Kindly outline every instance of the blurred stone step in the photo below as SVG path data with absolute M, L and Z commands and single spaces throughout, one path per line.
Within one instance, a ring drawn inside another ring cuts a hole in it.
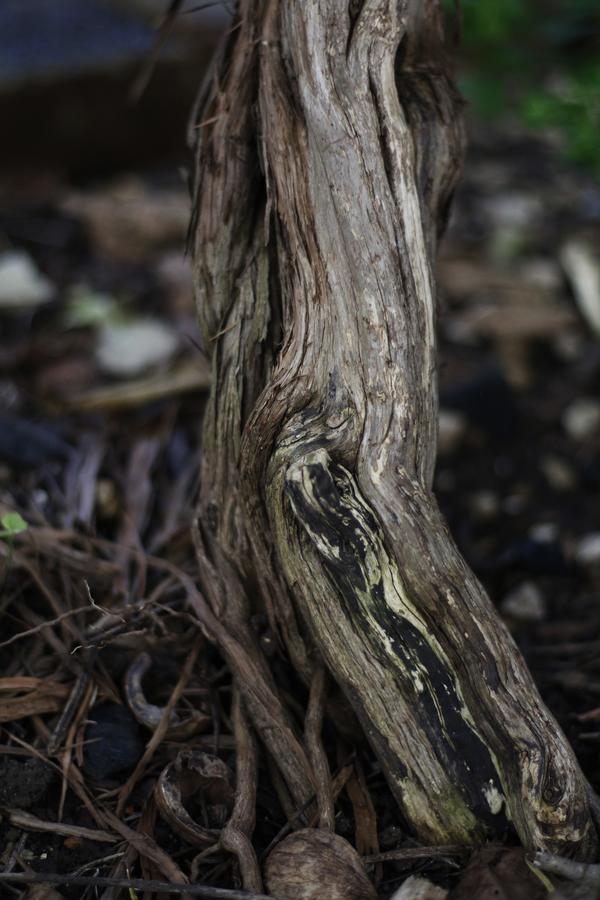
M 2 0 L 0 7 L 0 115 L 11 127 L 4 129 L 0 153 L 0 165 L 10 169 L 43 166 L 59 166 L 69 174 L 95 175 L 119 168 L 156 161 L 169 154 L 184 156 L 186 120 L 198 87 L 225 20 L 218 7 L 180 16 L 170 38 L 165 43 L 149 86 L 140 101 L 132 105 L 129 96 L 134 79 L 150 53 L 157 35 L 148 16 L 127 0 Z

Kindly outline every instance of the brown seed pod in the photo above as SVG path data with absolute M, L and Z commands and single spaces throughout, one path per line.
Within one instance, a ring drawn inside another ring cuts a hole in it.
M 63 895 L 54 889 L 50 884 L 41 883 L 31 886 L 24 896 L 24 900 L 64 900 Z
M 376 900 L 376 891 L 366 875 L 358 855 L 352 846 L 343 838 L 326 830 L 309 828 L 295 832 L 278 844 L 267 858 L 265 868 L 265 880 L 269 892 L 282 900 Z
M 233 804 L 233 793 L 229 783 L 229 771 L 223 761 L 209 754 L 198 751 L 181 751 L 176 758 L 161 772 L 154 790 L 154 799 L 159 812 L 172 829 L 190 843 L 199 846 L 209 846 L 218 842 L 219 830 L 203 827 L 196 822 L 184 806 L 184 800 L 201 791 L 207 810 L 222 827 Z

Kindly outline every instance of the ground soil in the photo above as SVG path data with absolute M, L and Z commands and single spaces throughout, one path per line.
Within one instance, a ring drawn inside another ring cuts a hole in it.
M 114 189 L 109 183 L 70 185 L 51 171 L 38 191 L 3 183 L 2 247 L 24 251 L 54 286 L 54 298 L 44 306 L 0 313 L 0 512 L 19 510 L 30 526 L 1 561 L 2 642 L 30 628 L 36 631 L 0 649 L 0 671 L 10 695 L 38 706 L 29 714 L 2 718 L 0 745 L 0 807 L 24 810 L 41 820 L 87 827 L 100 827 L 70 787 L 63 798 L 60 770 L 80 776 L 93 806 L 110 808 L 151 734 L 131 717 L 102 719 L 101 704 L 123 704 L 123 675 L 142 650 L 150 653 L 154 665 L 143 682 L 148 700 L 161 707 L 169 698 L 197 630 L 187 610 L 184 575 L 194 577 L 194 560 L 189 531 L 200 454 L 205 378 L 183 392 L 168 386 L 174 367 L 204 362 L 183 257 L 184 233 L 137 238 L 135 259 L 108 250 L 100 232 L 114 228 L 111 218 L 96 224 L 66 201 L 76 189 L 80 196 Z M 565 425 L 565 411 L 581 398 L 598 399 L 600 384 L 600 345 L 577 305 L 573 286 L 560 266 L 560 251 L 568 240 L 590 241 L 600 231 L 600 191 L 587 174 L 565 165 L 551 143 L 508 129 L 500 135 L 480 128 L 473 133 L 470 154 L 440 262 L 440 389 L 442 410 L 453 412 L 458 434 L 440 453 L 435 490 L 455 539 L 505 617 L 545 699 L 571 741 L 587 778 L 600 791 L 600 566 L 580 559 L 581 540 L 599 530 L 600 427 L 576 438 Z M 176 354 L 153 372 L 169 395 L 152 394 L 122 405 L 113 398 L 90 406 L 91 392 L 129 382 L 102 369 L 96 354 L 99 323 L 68 325 L 76 285 L 90 294 L 109 296 L 134 319 L 151 314 L 183 335 Z M 194 740 L 163 740 L 128 798 L 121 817 L 133 829 L 162 769 L 195 740 L 234 767 L 229 717 L 230 681 L 216 651 L 205 643 L 177 711 L 183 718 L 192 708 L 212 717 L 213 727 Z M 113 872 L 123 846 L 14 826 L 7 812 L 0 826 L 3 869 L 106 874 Z M 376 810 L 381 851 L 413 846 L 367 746 L 330 747 L 334 764 L 359 759 Z M 452 858 L 387 862 L 375 872 L 381 897 L 388 897 L 408 874 L 423 873 L 450 889 L 460 883 L 466 859 Z M 261 854 L 285 825 L 268 767 L 261 763 L 255 844 Z M 186 873 L 198 851 L 153 813 L 150 830 L 155 840 Z M 163 191 L 185 204 L 185 192 L 172 172 L 135 173 L 148 199 Z M 231 888 L 238 876 L 225 854 L 199 862 L 199 879 Z M 53 754 L 47 748 L 76 679 L 84 685 L 75 711 Z M 271 650 L 280 685 L 302 703 L 306 699 L 275 647 Z M 559 312 L 546 328 L 524 330 L 519 318 L 522 309 L 549 310 Z M 343 793 L 338 804 L 337 832 L 354 840 L 353 806 Z M 223 810 L 192 803 L 188 808 L 209 827 L 215 827 Z M 20 676 L 42 678 L 51 688 L 18 689 Z M 505 602 L 525 585 L 538 604 Z M 162 875 L 155 864 L 138 865 L 134 853 L 132 874 Z M 89 889 L 62 887 L 63 897 L 100 896 Z M 267 647 L 271 636 L 259 612 L 253 621 Z M 480 325 L 478 309 L 496 311 L 496 325 Z M 2 896 L 19 896 L 21 891 L 4 886 Z M 43 624 L 67 613 L 65 618 L 48 628 Z M 103 621 L 108 609 L 122 618 Z M 52 759 L 52 770 L 36 754 Z

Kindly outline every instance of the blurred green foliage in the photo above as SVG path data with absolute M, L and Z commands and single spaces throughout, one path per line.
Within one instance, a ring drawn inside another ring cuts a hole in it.
M 460 87 L 476 115 L 484 119 L 495 119 L 508 115 L 516 115 L 532 128 L 554 129 L 560 134 L 565 151 L 569 158 L 600 173 L 600 0 L 461 0 L 462 25 Z M 455 15 L 455 0 L 446 1 L 449 16 Z

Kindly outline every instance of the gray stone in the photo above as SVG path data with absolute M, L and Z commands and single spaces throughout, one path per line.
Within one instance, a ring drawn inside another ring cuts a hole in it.
M 166 363 L 172 358 L 178 347 L 178 336 L 170 327 L 158 320 L 147 318 L 142 318 L 131 322 L 120 324 L 108 324 L 102 327 L 99 336 L 96 354 L 99 365 L 108 374 L 119 377 L 134 377 L 151 367 Z
M 544 620 L 546 613 L 546 606 L 544 597 L 540 589 L 535 583 L 527 581 L 522 583 L 507 594 L 500 604 L 500 608 L 503 614 L 519 621 L 528 622 L 539 622 Z
M 12 250 L 0 254 L 0 310 L 17 310 L 35 307 L 51 300 L 54 294 L 54 288 L 51 282 L 39 271 L 30 257 L 25 252 Z
M 494 518 L 498 513 L 500 506 L 498 496 L 492 491 L 484 490 L 473 493 L 469 499 L 469 504 L 472 512 L 479 520 L 488 520 Z
M 445 900 L 448 895 L 448 891 L 441 887 L 422 877 L 413 875 L 408 878 L 394 893 L 389 900 Z
M 438 422 L 438 455 L 448 455 L 456 451 L 463 441 L 466 431 L 467 425 L 465 417 L 459 412 L 448 409 L 440 408 Z
M 552 454 L 541 456 L 540 463 L 540 468 L 550 487 L 557 491 L 565 491 L 572 490 L 576 485 L 577 481 L 575 473 L 571 467 L 562 459 Z
M 600 565 L 600 531 L 583 536 L 579 541 L 575 550 L 575 558 L 578 563 L 585 567 L 592 567 Z
M 531 527 L 528 532 L 529 537 L 539 543 L 552 543 L 558 540 L 559 534 L 559 529 L 557 523 L 548 522 L 535 524 Z
M 581 442 L 600 430 L 600 402 L 592 398 L 582 397 L 568 406 L 563 413 L 562 418 L 563 425 L 568 434 L 574 439 Z

